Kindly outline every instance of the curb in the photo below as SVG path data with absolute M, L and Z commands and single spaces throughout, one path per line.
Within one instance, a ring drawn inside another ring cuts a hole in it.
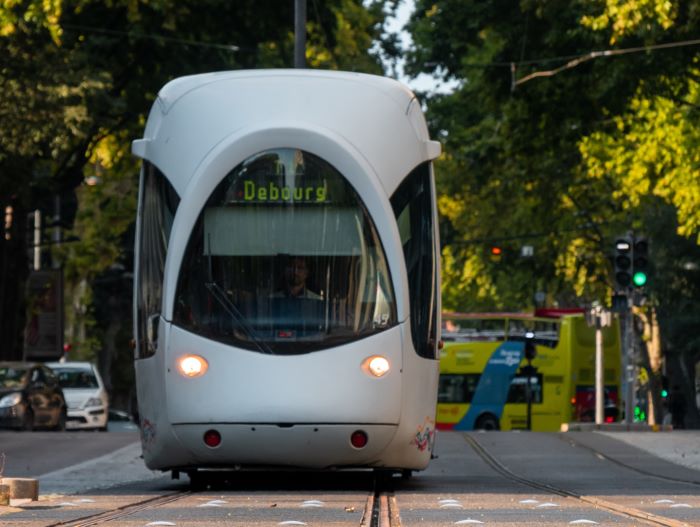
M 561 432 L 582 431 L 599 431 L 612 432 L 635 431 L 660 432 L 661 431 L 668 432 L 673 431 L 672 425 L 651 425 L 644 423 L 633 423 L 629 424 L 623 423 L 608 423 L 602 424 L 573 422 L 571 423 L 562 423 L 560 430 Z
M 0 505 L 11 505 L 21 500 L 22 502 L 29 501 L 38 501 L 38 491 L 39 487 L 38 480 L 33 478 L 15 478 L 7 477 L 0 479 Z M 7 495 L 7 504 L 2 500 Z M 2 492 L 7 488 L 7 493 Z

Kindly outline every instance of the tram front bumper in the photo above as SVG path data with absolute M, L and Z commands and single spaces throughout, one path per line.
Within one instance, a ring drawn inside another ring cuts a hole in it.
M 381 466 L 381 455 L 396 433 L 397 426 L 388 424 L 181 424 L 173 426 L 173 431 L 181 446 L 185 447 L 187 452 L 180 461 L 171 459 L 170 468 L 208 467 L 213 468 L 239 467 L 293 467 L 315 469 L 344 467 Z M 215 447 L 205 445 L 204 436 L 208 430 L 217 430 L 221 436 L 221 443 Z M 351 444 L 351 435 L 358 430 L 365 431 L 368 443 L 360 449 Z

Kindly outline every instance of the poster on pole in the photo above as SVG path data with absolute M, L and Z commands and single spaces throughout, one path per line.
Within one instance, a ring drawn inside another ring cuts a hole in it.
M 58 360 L 62 356 L 63 350 L 63 285 L 61 269 L 32 270 L 27 281 L 27 309 L 26 324 L 24 334 L 24 345 L 23 356 L 25 361 L 39 361 Z

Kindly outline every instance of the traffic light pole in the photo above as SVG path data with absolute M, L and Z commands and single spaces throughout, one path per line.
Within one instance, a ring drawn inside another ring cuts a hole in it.
M 634 421 L 635 384 L 636 380 L 635 354 L 634 321 L 632 311 L 637 293 L 642 292 L 648 281 L 648 267 L 649 243 L 645 236 L 630 231 L 625 234 L 618 236 L 615 242 L 613 259 L 615 290 L 616 295 L 624 295 L 624 303 L 620 302 L 613 308 L 619 313 L 622 325 L 622 386 L 624 391 L 625 409 L 625 423 L 630 426 Z
M 632 309 L 633 301 L 631 293 L 628 297 L 628 304 L 625 316 L 626 320 L 625 329 L 625 346 L 624 351 L 626 359 L 626 365 L 624 374 L 626 378 L 625 413 L 625 422 L 628 426 L 634 423 L 635 374 L 634 355 L 634 338 Z
M 603 347 L 602 323 L 600 309 L 595 315 L 595 341 L 596 345 L 595 368 L 595 387 L 596 395 L 595 418 L 595 422 L 598 426 L 604 422 L 604 400 Z

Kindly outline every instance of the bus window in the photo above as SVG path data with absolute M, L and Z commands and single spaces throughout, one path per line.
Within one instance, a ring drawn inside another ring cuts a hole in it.
M 527 403 L 527 375 L 517 374 L 511 382 L 507 398 L 507 403 Z M 539 404 L 543 403 L 543 389 L 542 382 L 543 378 L 542 374 L 536 374 L 530 376 L 530 381 L 531 399 L 532 403 Z
M 475 392 L 480 378 L 480 374 L 441 374 L 439 380 L 438 403 L 454 403 L 459 404 L 470 403 Z

